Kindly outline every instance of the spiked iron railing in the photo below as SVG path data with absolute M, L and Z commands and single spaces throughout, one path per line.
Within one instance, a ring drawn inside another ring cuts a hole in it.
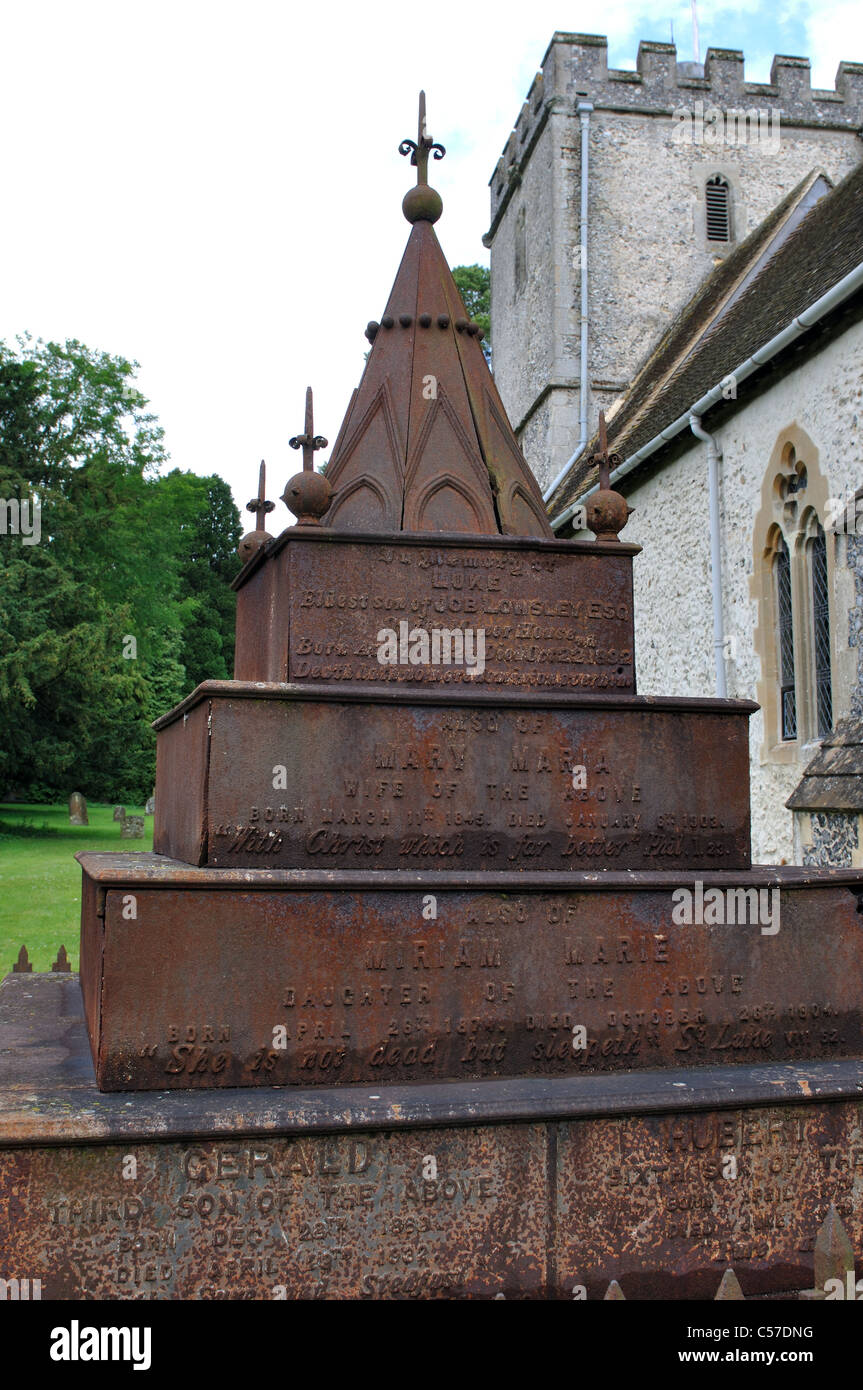
M 72 967 L 65 946 L 61 943 L 56 959 L 52 964 L 51 969 L 52 973 L 71 973 Z M 33 967 L 26 946 L 22 944 L 17 959 L 12 968 L 12 973 L 33 973 Z
M 855 1259 L 852 1245 L 834 1205 L 831 1204 L 816 1237 L 814 1248 L 814 1288 L 789 1292 L 788 1299 L 823 1300 L 829 1297 L 856 1299 L 855 1270 Z M 728 1266 L 722 1277 L 713 1301 L 747 1300 L 733 1269 Z M 626 1296 L 617 1280 L 612 1279 L 604 1296 L 604 1301 L 626 1300 Z M 832 1285 L 832 1293 L 827 1292 Z

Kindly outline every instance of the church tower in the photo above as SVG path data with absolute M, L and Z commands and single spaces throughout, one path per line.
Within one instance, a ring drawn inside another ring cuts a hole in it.
M 742 51 L 710 48 L 703 65 L 678 61 L 675 45 L 642 41 L 635 71 L 608 69 L 606 37 L 558 32 L 554 36 L 491 180 L 491 224 L 484 241 L 491 251 L 491 311 L 495 381 L 524 452 L 544 491 L 572 456 L 600 408 L 607 411 L 674 318 L 712 269 L 773 213 L 790 228 L 815 200 L 859 163 L 863 154 L 863 64 L 839 63 L 835 90 L 812 89 L 808 58 L 775 56 L 769 84 L 745 82 Z

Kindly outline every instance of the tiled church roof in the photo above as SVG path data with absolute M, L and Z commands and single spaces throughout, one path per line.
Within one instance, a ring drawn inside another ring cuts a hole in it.
M 691 405 L 863 261 L 863 163 L 826 196 L 822 197 L 771 255 L 736 299 L 733 289 L 750 274 L 811 187 L 817 173 L 804 180 L 739 247 L 716 268 L 662 338 L 608 422 L 609 449 L 627 459 L 681 416 Z M 556 517 L 596 482 L 596 470 L 587 461 L 593 449 L 591 443 L 547 503 L 551 517 Z
M 839 721 L 807 766 L 797 787 L 785 804 L 792 810 L 832 810 L 863 811 L 863 721 L 851 717 Z

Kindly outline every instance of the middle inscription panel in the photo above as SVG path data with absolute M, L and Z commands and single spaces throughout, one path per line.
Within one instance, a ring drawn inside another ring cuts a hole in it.
M 279 699 L 226 697 L 200 689 L 200 703 L 160 731 L 160 778 L 201 786 L 200 812 L 182 827 L 170 810 L 175 798 L 164 797 L 165 814 L 157 821 L 156 851 L 216 867 L 328 867 L 472 869 L 663 869 L 699 866 L 735 870 L 750 867 L 748 704 L 651 700 L 621 696 L 602 705 L 478 703 L 470 706 L 385 699 L 308 699 L 306 689 L 286 701 L 282 685 Z

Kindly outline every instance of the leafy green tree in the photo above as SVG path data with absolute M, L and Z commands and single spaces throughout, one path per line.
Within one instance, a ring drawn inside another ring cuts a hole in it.
M 490 343 L 490 270 L 478 264 L 454 267 L 452 273 L 469 316 L 482 327 L 482 338 L 486 344 Z
M 10 513 L 0 505 L 0 794 L 14 787 L 33 797 L 64 796 L 75 787 L 94 797 L 135 801 L 151 790 L 154 773 L 154 736 L 148 724 L 206 675 L 229 674 L 233 632 L 233 596 L 227 582 L 240 562 L 228 559 L 240 531 L 238 514 L 223 482 L 178 472 L 158 475 L 167 458 L 161 428 L 133 383 L 135 363 L 70 342 L 62 345 L 20 338 L 15 348 L 0 342 L 0 501 L 39 502 L 41 526 L 39 544 L 29 544 L 3 524 Z
M 228 679 L 233 673 L 235 599 L 229 583 L 239 568 L 237 548 L 243 528 L 228 485 L 214 474 L 206 478 L 174 470 L 158 482 L 166 512 L 165 524 L 172 527 L 178 548 L 177 563 L 184 604 L 181 614 L 181 641 L 179 653 L 190 689 L 206 679 Z

